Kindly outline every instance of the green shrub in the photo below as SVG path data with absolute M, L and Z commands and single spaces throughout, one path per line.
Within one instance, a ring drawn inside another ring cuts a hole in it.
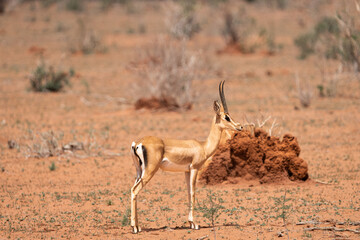
M 305 59 L 306 58 L 311 54 L 313 54 L 315 50 L 314 51 L 315 46 L 316 38 L 315 34 L 311 33 L 307 33 L 299 36 L 294 40 L 295 45 L 300 49 L 300 54 L 299 58 L 301 59 Z
M 56 169 L 55 161 L 54 163 L 53 161 L 49 167 L 50 172 L 51 171 L 55 171 Z
M 220 197 L 219 193 L 216 193 L 208 189 L 207 193 L 207 197 L 204 201 L 200 203 L 198 201 L 198 207 L 195 209 L 203 213 L 203 217 L 207 218 L 211 223 L 212 228 L 213 227 L 215 226 L 215 222 L 222 213 L 225 208 L 222 204 L 225 201 Z
M 294 41 L 295 45 L 300 49 L 300 54 L 299 59 L 305 59 L 310 55 L 316 52 L 316 48 L 320 49 L 325 58 L 329 58 L 336 59 L 339 53 L 339 49 L 337 46 L 337 42 L 339 41 L 341 30 L 337 19 L 333 17 L 324 17 L 315 25 L 313 30 L 307 33 L 301 35 L 297 37 Z
M 59 0 L 42 0 L 40 1 L 43 7 L 45 8 L 49 7 L 57 2 Z
M 340 29 L 339 24 L 337 19 L 333 17 L 329 17 L 327 16 L 323 18 L 315 25 L 314 31 L 315 29 L 315 35 L 320 36 L 318 35 L 329 33 L 329 34 L 333 34 L 337 36 L 340 34 Z
M 70 72 L 68 73 L 61 71 L 55 71 L 53 67 L 51 66 L 47 67 L 43 62 L 41 64 L 37 66 L 37 67 L 29 78 L 31 86 L 31 89 L 36 92 L 46 92 L 48 91 L 53 92 L 57 92 L 63 89 L 64 86 L 69 84 L 70 83 L 69 78 L 73 76 L 74 74 L 74 70 L 70 70 Z
M 78 11 L 78 12 L 83 10 L 84 9 L 84 5 L 82 0 L 68 0 L 66 4 L 66 9 L 72 11 Z
M 337 18 L 333 17 L 324 17 L 316 24 L 311 32 L 301 35 L 294 40 L 295 45 L 300 49 L 300 58 L 304 59 L 310 55 L 316 53 L 319 55 L 328 59 L 337 59 L 341 60 L 343 64 L 350 66 L 356 64 L 358 65 L 356 71 L 359 71 L 360 59 L 360 52 L 359 48 L 360 44 L 360 31 L 353 22 L 356 20 L 348 13 L 343 13 L 343 15 L 338 15 Z
M 131 209 L 129 208 L 127 208 L 123 215 L 123 217 L 121 221 L 122 226 L 128 226 L 130 225 L 130 221 Z
M 113 5 L 115 1 L 113 0 L 101 0 L 101 9 L 104 10 L 108 10 Z

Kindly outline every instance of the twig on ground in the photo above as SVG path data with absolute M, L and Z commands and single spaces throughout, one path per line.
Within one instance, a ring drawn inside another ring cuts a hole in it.
M 329 224 L 342 225 L 346 225 L 346 224 L 354 226 L 359 226 L 360 224 L 360 222 L 335 222 L 330 220 L 326 220 L 322 222 L 314 221 L 305 221 L 296 223 L 296 225 L 307 225 L 311 224 L 315 225 L 324 224 Z
M 198 240 L 201 240 L 209 238 L 208 237 L 208 235 L 203 236 L 196 239 Z
M 321 222 L 313 221 L 302 221 L 304 222 L 299 222 L 295 224 L 297 225 L 301 225 L 314 224 L 315 225 L 320 223 Z
M 309 228 L 305 228 L 304 231 L 313 231 L 317 230 L 330 231 L 341 231 L 339 232 L 348 231 L 355 233 L 360 234 L 360 231 L 352 229 L 345 229 L 334 227 L 313 227 Z
M 332 184 L 328 182 L 324 182 L 319 180 L 313 180 L 316 182 L 322 184 L 329 185 Z

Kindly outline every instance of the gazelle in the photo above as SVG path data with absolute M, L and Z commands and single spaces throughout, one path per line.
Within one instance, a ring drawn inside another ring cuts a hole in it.
M 149 136 L 143 138 L 136 142 L 132 142 L 131 151 L 136 169 L 137 175 L 134 186 L 131 189 L 131 225 L 135 234 L 141 231 L 138 224 L 137 203 L 137 196 L 140 191 L 151 179 L 160 168 L 165 171 L 180 172 L 185 172 L 185 178 L 188 190 L 189 204 L 189 211 L 188 220 L 192 229 L 199 229 L 198 225 L 194 223 L 193 214 L 195 202 L 195 188 L 198 171 L 209 158 L 213 155 L 219 144 L 222 132 L 225 129 L 236 131 L 240 131 L 244 128 L 232 119 L 229 114 L 223 88 L 225 80 L 219 83 L 219 91 L 222 107 L 218 101 L 214 101 L 213 105 L 215 113 L 208 138 L 203 142 L 195 140 L 185 140 L 161 139 L 157 137 Z

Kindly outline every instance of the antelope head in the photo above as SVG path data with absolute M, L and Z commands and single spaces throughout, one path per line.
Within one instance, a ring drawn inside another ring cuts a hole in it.
M 226 129 L 236 131 L 241 131 L 243 128 L 240 123 L 235 122 L 230 116 L 227 106 L 223 88 L 225 81 L 221 81 L 219 85 L 219 93 L 221 101 L 221 106 L 219 102 L 220 101 L 214 101 L 214 110 L 216 114 L 216 125 L 222 129 Z M 221 107 L 222 104 L 222 109 Z

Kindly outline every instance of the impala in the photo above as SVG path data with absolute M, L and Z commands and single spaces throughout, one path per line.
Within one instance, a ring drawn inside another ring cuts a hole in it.
M 131 225 L 135 234 L 141 231 L 138 224 L 137 203 L 137 196 L 140 191 L 151 179 L 158 170 L 177 172 L 185 172 L 185 178 L 188 192 L 189 204 L 189 211 L 188 220 L 192 229 L 199 229 L 198 225 L 194 223 L 193 214 L 195 202 L 195 188 L 197 176 L 199 170 L 209 158 L 213 155 L 219 144 L 223 130 L 227 129 L 235 131 L 240 131 L 244 128 L 232 119 L 229 114 L 223 88 L 225 80 L 219 83 L 219 91 L 222 107 L 218 101 L 214 101 L 213 106 L 215 114 L 212 123 L 209 135 L 205 141 L 164 139 L 152 136 L 145 137 L 136 142 L 132 142 L 131 151 L 137 174 L 134 186 L 131 189 Z

